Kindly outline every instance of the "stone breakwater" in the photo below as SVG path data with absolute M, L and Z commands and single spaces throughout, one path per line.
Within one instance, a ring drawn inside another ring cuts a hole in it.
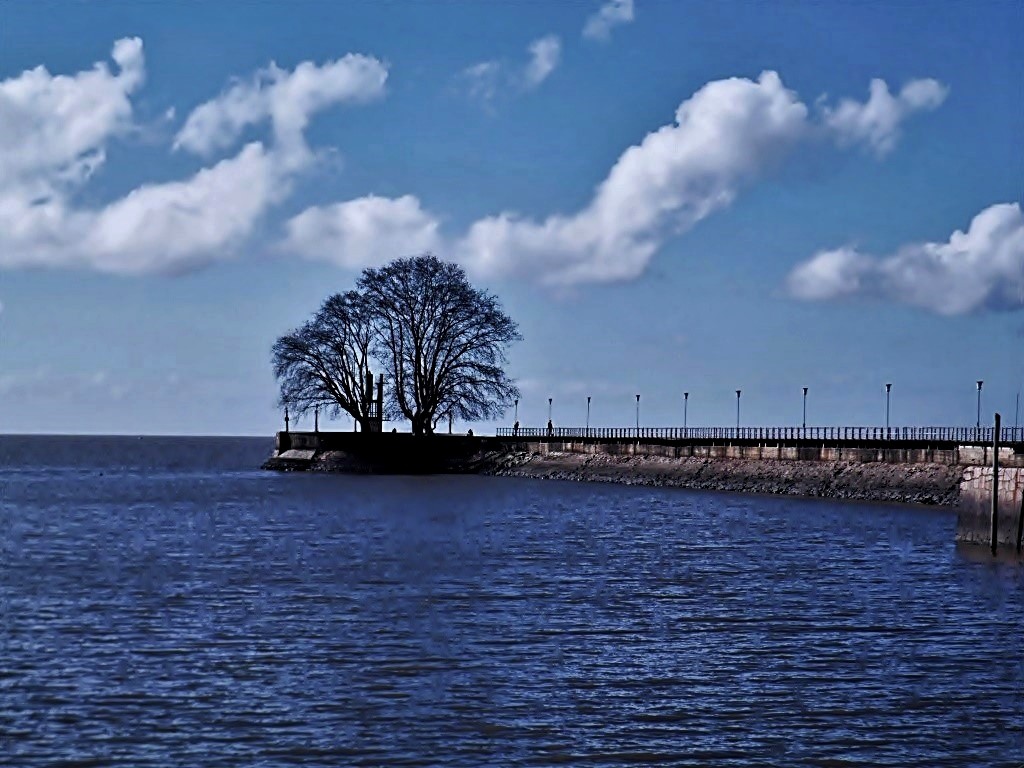
M 739 492 L 952 506 L 959 500 L 964 467 L 932 463 L 898 463 L 831 461 L 800 461 L 761 459 L 738 459 L 566 453 L 492 452 L 479 456 L 473 471 L 488 475 L 618 483 L 622 484 Z

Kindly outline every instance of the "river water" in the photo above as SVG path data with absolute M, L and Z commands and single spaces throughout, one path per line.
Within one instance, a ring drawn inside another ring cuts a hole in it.
M 262 439 L 5 437 L 0 449 L 0 764 L 22 766 L 481 766 L 485 765 L 876 766 L 1020 766 L 1024 761 L 1024 567 L 968 557 L 953 546 L 955 515 L 947 510 L 483 477 L 368 477 L 260 472 L 272 442 Z

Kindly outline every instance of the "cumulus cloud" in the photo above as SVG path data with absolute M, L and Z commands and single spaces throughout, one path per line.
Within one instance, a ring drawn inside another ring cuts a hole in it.
M 667 237 L 686 230 L 711 213 L 730 204 L 743 183 L 786 153 L 806 131 L 807 109 L 773 72 L 764 72 L 757 81 L 737 78 L 710 82 L 679 106 L 673 123 L 661 127 L 624 152 L 596 191 L 588 207 L 572 215 L 553 215 L 538 223 L 507 212 L 474 222 L 459 247 L 463 260 L 486 273 L 507 274 L 542 271 L 546 282 L 558 284 L 628 279 L 638 276 Z
M 413 254 L 440 249 L 439 221 L 423 209 L 418 199 L 410 195 L 394 199 L 372 196 L 327 206 L 310 208 L 289 220 L 286 225 L 287 234 L 281 246 L 286 250 L 301 253 L 312 259 L 329 261 L 345 267 L 356 268 L 381 265 L 396 256 Z
M 898 94 L 893 95 L 885 81 L 875 78 L 870 83 L 868 100 L 864 103 L 845 98 L 834 108 L 825 107 L 824 121 L 841 145 L 864 144 L 880 157 L 894 149 L 898 139 L 902 122 L 914 112 L 933 110 L 942 104 L 948 93 L 948 88 L 934 79 L 916 79 L 905 84 Z
M 730 205 L 743 187 L 782 160 L 798 144 L 825 131 L 841 131 L 876 148 L 894 141 L 900 119 L 911 111 L 937 106 L 945 89 L 934 81 L 916 81 L 904 87 L 897 98 L 902 117 L 881 119 L 880 95 L 857 109 L 845 100 L 836 111 L 823 114 L 824 128 L 813 118 L 806 104 L 784 86 L 778 74 L 768 70 L 757 79 L 733 78 L 709 82 L 679 106 L 674 119 L 623 152 L 584 208 L 572 213 L 551 215 L 538 221 L 507 211 L 472 222 L 461 236 L 443 238 L 438 218 L 411 195 L 392 200 L 374 197 L 309 209 L 289 222 L 285 248 L 310 258 L 332 260 L 351 268 L 426 249 L 437 249 L 483 277 L 529 276 L 550 285 L 626 280 L 640 276 L 665 240 L 684 232 L 709 215 Z M 795 279 L 794 291 L 807 298 L 815 298 L 815 291 L 829 295 L 860 291 L 865 258 L 849 248 L 824 255 Z M 887 86 L 871 85 L 873 94 L 888 94 Z
M 133 129 L 132 95 L 145 79 L 144 47 L 138 38 L 117 40 L 111 54 L 116 70 L 103 61 L 76 75 L 52 75 L 42 66 L 0 82 L 0 267 L 82 267 L 116 273 L 175 272 L 230 256 L 272 206 L 288 194 L 295 175 L 312 159 L 301 134 L 312 114 L 334 103 L 364 100 L 381 91 L 386 72 L 377 60 L 352 55 L 319 67 L 306 61 L 290 73 L 272 66 L 244 87 L 238 84 L 191 114 L 177 140 L 180 147 L 206 152 L 231 143 L 245 126 L 267 118 L 273 123 L 273 143 L 251 142 L 231 156 L 178 181 L 141 185 L 123 197 L 98 208 L 78 207 L 73 197 L 105 162 L 107 145 Z
M 582 33 L 584 37 L 597 40 L 605 40 L 609 39 L 611 31 L 614 27 L 632 22 L 634 18 L 634 0 L 608 0 L 593 14 L 587 18 Z
M 955 315 L 991 310 L 1019 309 L 1024 303 L 1024 217 L 1019 203 L 992 205 L 975 216 L 966 231 L 956 230 L 946 242 L 928 242 L 906 245 L 885 258 L 866 255 L 851 247 L 821 252 L 795 268 L 788 277 L 788 289 L 795 297 L 806 300 L 830 300 L 859 297 L 883 299 L 906 304 L 944 315 Z
M 257 71 L 249 80 L 236 82 L 217 97 L 199 106 L 190 114 L 175 140 L 174 146 L 203 155 L 228 147 L 237 139 L 245 128 L 270 119 L 278 146 L 293 150 L 303 146 L 302 135 L 312 115 L 326 107 L 338 104 L 366 102 L 382 95 L 388 74 L 385 66 L 375 58 L 350 53 L 343 58 L 320 65 L 308 61 L 300 63 L 292 72 L 271 63 L 267 68 Z
M 286 191 L 286 176 L 281 173 L 274 157 L 258 142 L 246 146 L 238 155 L 201 170 L 187 180 L 141 186 L 123 197 L 101 208 L 84 210 L 73 208 L 61 194 L 40 202 L 12 195 L 0 200 L 0 222 L 6 225 L 0 236 L 0 266 L 10 268 L 40 266 L 53 267 L 87 267 L 99 271 L 126 274 L 181 271 L 231 254 L 229 249 L 246 237 L 269 206 Z
M 687 229 L 711 213 L 730 204 L 743 184 L 780 158 L 807 132 L 807 109 L 773 72 L 764 72 L 758 80 L 735 78 L 709 83 L 679 106 L 673 123 L 661 127 L 622 154 L 585 208 L 571 215 L 553 215 L 539 222 L 506 212 L 474 222 L 462 237 L 439 245 L 474 272 L 488 276 L 538 275 L 548 285 L 630 279 L 639 275 L 665 239 Z M 289 232 L 302 217 L 320 223 L 308 238 L 291 237 L 288 245 L 299 254 L 334 259 L 353 267 L 350 232 L 354 223 L 338 216 L 338 205 L 311 209 L 289 222 Z M 375 198 L 373 226 L 383 238 L 393 238 L 411 219 L 416 233 L 430 232 L 435 239 L 438 221 L 413 198 L 405 197 L 403 205 L 394 207 L 396 222 L 389 221 L 390 209 Z M 383 259 L 416 250 L 410 243 L 373 258 Z M 361 228 L 359 240 L 371 241 Z
M 126 38 L 115 43 L 110 57 L 118 67 L 113 71 L 106 62 L 96 63 L 93 68 L 70 76 L 50 74 L 42 65 L 0 83 L 0 195 L 14 187 L 35 195 L 45 195 L 52 187 L 82 181 L 105 161 L 104 147 L 110 138 L 128 131 L 132 124 L 131 95 L 145 79 L 142 43 L 138 38 Z
M 559 63 L 561 52 L 561 44 L 559 38 L 555 35 L 548 35 L 533 42 L 529 47 L 531 58 L 524 71 L 523 76 L 524 87 L 534 88 L 544 81 L 555 69 Z
M 528 47 L 529 58 L 525 64 L 513 66 L 504 62 L 493 60 L 476 63 L 464 69 L 457 78 L 461 87 L 469 97 L 481 102 L 486 106 L 491 106 L 496 97 L 509 92 L 533 90 L 548 78 L 559 65 L 561 56 L 561 42 L 558 36 L 550 34 L 533 41 Z

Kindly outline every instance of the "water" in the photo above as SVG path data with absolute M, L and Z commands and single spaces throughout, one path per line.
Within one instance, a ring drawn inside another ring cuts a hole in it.
M 479 766 L 483 765 L 880 766 L 1018 766 L 1024 762 L 1024 568 L 970 559 L 953 547 L 954 517 L 949 511 L 524 480 L 459 477 L 391 478 L 263 473 L 256 468 L 272 447 L 266 439 L 0 438 L 0 764 L 23 766 Z

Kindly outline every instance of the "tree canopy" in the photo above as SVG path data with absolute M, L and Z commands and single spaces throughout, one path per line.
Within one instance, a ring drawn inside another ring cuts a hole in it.
M 395 260 L 380 268 L 363 270 L 353 291 L 331 296 L 308 322 L 278 339 L 272 350 L 274 371 L 280 386 L 280 403 L 302 413 L 317 407 L 350 414 L 366 429 L 370 410 L 362 394 L 362 384 L 374 361 L 388 374 L 386 415 L 409 419 L 414 434 L 432 433 L 439 420 L 450 417 L 470 421 L 497 417 L 520 395 L 517 388 L 504 372 L 507 346 L 521 338 L 517 325 L 503 310 L 496 296 L 471 286 L 462 268 L 428 254 Z

